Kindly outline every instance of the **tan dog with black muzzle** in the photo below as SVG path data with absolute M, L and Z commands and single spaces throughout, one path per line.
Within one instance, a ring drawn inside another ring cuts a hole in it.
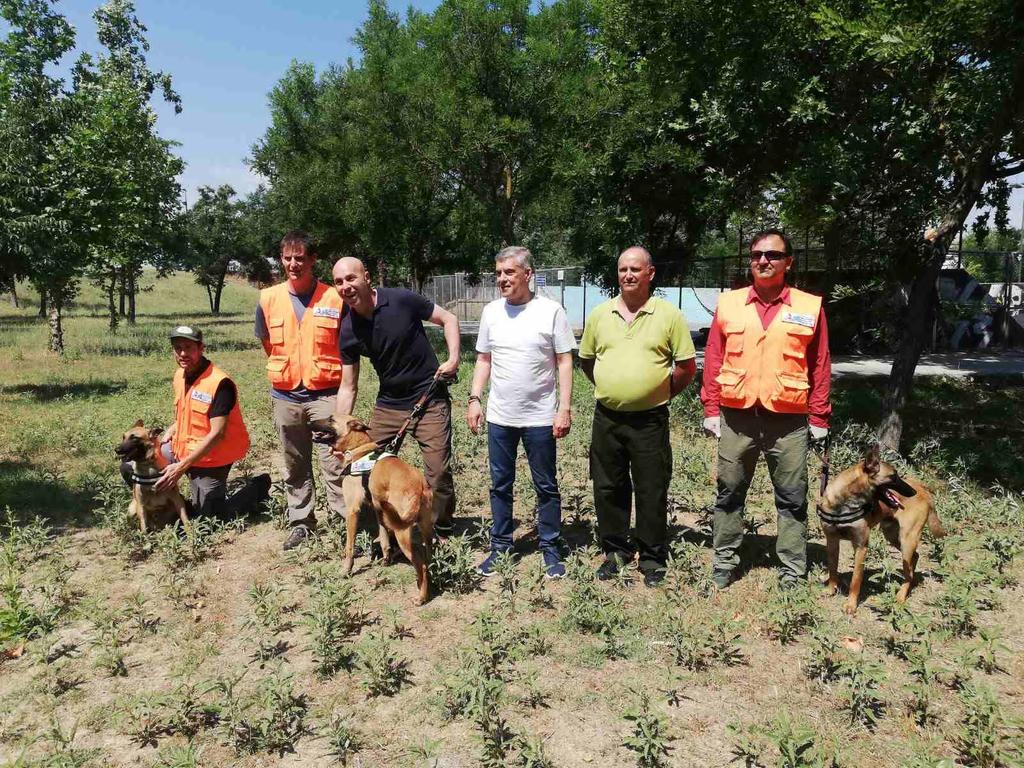
M 177 518 L 185 525 L 189 524 L 186 502 L 176 487 L 159 491 L 154 489 L 155 482 L 160 478 L 167 463 L 160 451 L 160 436 L 164 433 L 162 428 L 146 429 L 141 419 L 122 436 L 122 442 L 114 451 L 123 461 L 132 462 L 131 482 L 133 495 L 128 514 L 137 516 L 142 533 L 171 524 Z
M 359 511 L 368 496 L 378 520 L 380 545 L 386 562 L 391 562 L 389 531 L 393 533 L 402 551 L 414 566 L 419 592 L 418 605 L 429 600 L 429 566 L 433 533 L 432 492 L 422 472 L 392 454 L 386 454 L 376 460 L 367 477 L 348 474 L 342 482 L 342 491 L 346 507 L 346 522 L 347 534 L 343 570 L 347 575 L 352 571 Z M 379 446 L 369 438 L 367 425 L 354 417 L 349 416 L 333 420 L 331 429 L 323 433 L 345 469 L 358 460 L 380 450 Z M 418 522 L 423 552 L 413 544 L 412 529 Z
M 818 513 L 826 540 L 828 567 L 826 594 L 834 595 L 839 587 L 838 564 L 840 539 L 850 540 L 854 548 L 854 564 L 845 612 L 851 616 L 856 612 L 862 583 L 870 529 L 879 525 L 887 541 L 901 552 L 904 579 L 897 595 L 898 602 L 905 602 L 913 585 L 915 569 L 918 559 L 917 549 L 926 523 L 934 537 L 944 536 L 945 532 L 936 513 L 931 493 L 917 480 L 901 478 L 893 466 L 881 460 L 877 446 L 869 451 L 863 460 L 839 474 L 829 482 L 818 505 Z

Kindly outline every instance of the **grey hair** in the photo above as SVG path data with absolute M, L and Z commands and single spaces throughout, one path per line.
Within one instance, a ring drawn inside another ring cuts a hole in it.
M 640 255 L 645 259 L 647 267 L 653 267 L 653 259 L 649 251 L 645 248 L 641 246 L 632 246 L 627 248 L 620 254 L 619 259 L 628 254 L 635 254 Z
M 516 264 L 526 270 L 532 270 L 532 254 L 528 249 L 522 246 L 508 246 L 499 251 L 495 258 L 496 263 L 502 262 L 511 259 L 515 260 Z

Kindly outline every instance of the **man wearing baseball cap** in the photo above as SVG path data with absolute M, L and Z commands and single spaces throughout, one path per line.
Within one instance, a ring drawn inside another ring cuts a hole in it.
M 174 373 L 175 421 L 162 437 L 162 453 L 171 462 L 154 487 L 159 490 L 175 487 L 183 474 L 189 478 L 193 514 L 229 519 L 247 513 L 268 496 L 271 478 L 266 474 L 257 476 L 229 499 L 227 495 L 227 479 L 232 464 L 245 456 L 249 447 L 249 436 L 243 420 L 235 384 L 225 373 L 204 356 L 203 333 L 192 325 L 178 325 L 169 334 L 178 370 Z

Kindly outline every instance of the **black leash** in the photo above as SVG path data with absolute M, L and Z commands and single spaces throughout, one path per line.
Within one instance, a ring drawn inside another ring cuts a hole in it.
M 830 460 L 831 430 L 823 442 L 823 447 L 821 453 L 817 450 L 815 441 L 811 441 L 811 448 L 818 457 L 822 464 L 819 492 L 819 499 L 823 496 L 829 480 L 830 472 Z
M 389 453 L 398 454 L 406 434 L 421 418 L 431 397 L 440 384 L 447 385 L 455 381 L 455 376 L 444 377 L 438 368 L 429 386 L 416 403 L 409 415 L 393 438 L 384 446 L 383 450 Z

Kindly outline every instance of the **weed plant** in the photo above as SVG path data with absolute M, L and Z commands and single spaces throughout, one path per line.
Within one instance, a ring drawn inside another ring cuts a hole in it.
M 860 653 L 852 653 L 842 662 L 839 674 L 844 684 L 841 694 L 841 707 L 849 716 L 851 724 L 860 724 L 870 730 L 874 729 L 885 708 L 885 703 L 880 694 L 880 685 L 884 678 L 884 670 L 878 663 L 868 660 Z
M 812 592 L 808 584 L 802 583 L 790 589 L 774 591 L 771 595 L 762 614 L 762 619 L 767 635 L 784 645 L 791 644 L 801 635 L 815 626 L 820 619 L 820 602 Z
M 465 534 L 453 536 L 434 544 L 429 569 L 432 587 L 439 593 L 450 593 L 458 595 L 468 594 L 478 589 L 480 577 L 476 570 L 476 553 L 470 537 Z
M 668 765 L 668 757 L 671 750 L 669 738 L 667 734 L 667 723 L 665 719 L 652 710 L 649 696 L 641 693 L 638 704 L 624 714 L 624 718 L 631 724 L 631 731 L 622 744 L 636 754 L 636 765 L 640 768 L 663 768 Z
M 394 641 L 384 632 L 372 633 L 357 646 L 355 654 L 355 666 L 361 675 L 361 682 L 370 697 L 395 695 L 409 679 L 408 661 L 399 657 L 394 648 Z
M 955 739 L 958 754 L 965 765 L 981 768 L 998 768 L 1012 765 L 1010 756 L 1006 750 L 1006 736 L 1004 732 L 1004 716 L 1001 707 L 989 688 L 968 683 L 960 692 L 960 701 L 963 711 L 959 731 Z
M 350 719 L 334 712 L 329 722 L 322 728 L 323 735 L 327 741 L 330 751 L 327 753 L 343 766 L 348 766 L 350 758 L 359 752 L 361 748 L 361 738 Z
M 238 755 L 266 752 L 281 756 L 294 751 L 296 743 L 308 731 L 305 722 L 307 704 L 305 695 L 295 693 L 292 677 L 279 670 L 259 683 L 257 690 L 251 697 L 231 702 L 222 709 L 222 723 L 229 742 Z
M 310 635 L 310 645 L 317 673 L 321 678 L 331 677 L 340 670 L 349 668 L 353 658 L 352 640 L 366 622 L 365 614 L 358 605 L 351 583 L 334 570 L 323 569 L 319 571 L 313 584 L 309 610 L 304 614 L 305 622 Z

